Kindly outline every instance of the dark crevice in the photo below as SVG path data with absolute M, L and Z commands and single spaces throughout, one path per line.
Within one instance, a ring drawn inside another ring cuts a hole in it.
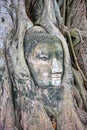
M 5 20 L 3 17 L 1 19 L 2 23 L 6 21 Z
M 31 5 L 27 5 L 27 2 L 25 1 L 26 10 L 27 16 L 33 21 L 31 22 L 36 22 L 40 17 L 43 11 L 44 5 L 44 0 L 32 0 L 29 4 Z
M 50 112 L 46 107 L 45 110 L 51 122 L 54 129 L 55 130 L 57 130 L 57 117 L 55 117 L 55 113 L 54 115 L 53 110 L 51 114 L 51 110 Z M 56 114 L 56 116 L 57 116 L 57 115 Z

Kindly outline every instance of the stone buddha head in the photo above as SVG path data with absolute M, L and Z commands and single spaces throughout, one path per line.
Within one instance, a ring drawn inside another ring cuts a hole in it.
M 37 32 L 31 33 L 31 31 L 27 32 L 27 35 L 24 43 L 25 53 L 26 62 L 27 62 L 30 72 L 36 86 L 43 88 L 52 87 L 56 87 L 60 85 L 62 81 L 63 71 L 63 50 L 61 42 L 57 37 L 51 35 L 46 33 L 47 32 Z

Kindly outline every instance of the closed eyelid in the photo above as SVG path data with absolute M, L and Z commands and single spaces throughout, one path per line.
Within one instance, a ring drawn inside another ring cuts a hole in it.
M 42 53 L 44 52 L 37 54 L 36 57 L 37 59 L 41 59 L 45 61 L 45 60 L 49 60 L 51 57 L 50 53 Z

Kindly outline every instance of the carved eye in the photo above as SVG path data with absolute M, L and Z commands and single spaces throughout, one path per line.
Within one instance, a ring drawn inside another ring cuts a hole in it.
M 44 61 L 46 61 L 50 59 L 50 58 L 48 54 L 39 54 L 35 57 Z
M 41 54 L 39 57 L 40 59 L 44 61 L 49 60 L 49 59 L 48 55 Z

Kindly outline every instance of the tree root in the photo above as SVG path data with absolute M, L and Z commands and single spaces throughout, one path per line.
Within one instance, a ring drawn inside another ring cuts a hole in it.
M 69 30 L 67 33 L 69 40 L 70 46 L 72 51 L 73 57 L 75 61 L 75 64 L 77 68 L 77 71 L 78 69 L 81 74 L 83 78 L 84 82 L 86 82 L 87 84 L 87 80 L 85 76 L 78 63 L 77 58 L 75 54 L 75 52 L 73 48 L 73 45 L 71 37 Z
M 76 110 L 78 115 L 80 119 L 83 123 L 86 127 L 87 121 L 87 113 L 82 110 L 81 111 L 78 107 L 77 110 Z
M 87 105 L 86 96 L 84 90 L 83 85 L 80 79 L 81 79 L 78 74 L 78 70 L 77 72 L 74 68 L 73 70 L 74 76 L 76 85 L 79 92 L 81 96 L 85 106 L 86 110 L 87 110 Z
M 80 109 L 84 108 L 83 107 L 83 102 L 78 90 L 76 86 L 74 86 L 73 89 L 73 97 L 75 98 L 75 102 Z

